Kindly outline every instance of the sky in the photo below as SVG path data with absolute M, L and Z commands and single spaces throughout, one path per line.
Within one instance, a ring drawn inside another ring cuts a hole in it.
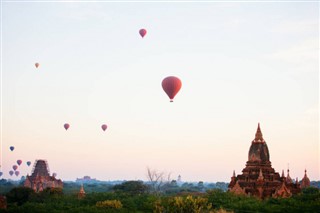
M 54 171 L 61 180 L 73 180 L 88 175 L 99 180 L 147 180 L 147 168 L 170 174 L 173 180 L 180 174 L 183 181 L 228 182 L 234 171 L 240 175 L 248 159 L 248 152 L 259 122 L 265 140 L 269 149 L 272 166 L 279 173 L 290 168 L 290 177 L 302 179 L 306 168 L 310 180 L 320 180 L 319 117 L 319 3 L 315 2 L 182 2 L 133 2 L 29 1 L 2 1 L 1 36 L 1 168 L 4 178 L 20 179 L 21 175 L 31 174 L 32 166 L 37 158 L 47 160 L 51 175 Z M 168 76 L 178 76 L 182 82 L 182 87 L 171 104 L 161 85 L 162 80 Z M 18 159 L 22 160 L 19 177 L 10 177 L 9 172 Z M 138 34 L 143 27 L 148 31 L 144 39 Z M 102 131 L 101 124 L 108 124 L 108 130 Z M 68 122 L 71 126 L 67 131 L 62 127 Z M 26 166 L 26 161 L 32 161 L 31 167 Z M 39 68 L 35 68 L 35 62 L 41 63 Z M 8 149 L 14 145 L 14 152 Z

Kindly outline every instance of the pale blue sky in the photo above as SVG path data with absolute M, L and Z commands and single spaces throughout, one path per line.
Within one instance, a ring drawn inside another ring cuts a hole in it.
M 146 166 L 171 173 L 174 179 L 180 174 L 185 181 L 229 181 L 234 169 L 238 175 L 245 166 L 250 145 L 259 122 L 270 152 L 272 166 L 279 172 L 290 164 L 291 176 L 302 178 L 306 167 L 311 179 L 320 179 L 319 168 L 319 125 L 318 121 L 319 71 L 319 3 L 169 3 L 64 3 L 60 2 L 42 3 L 16 3 L 5 1 L 2 5 L 2 168 L 7 178 L 10 169 L 17 159 L 28 160 L 47 159 L 51 170 L 64 180 L 74 180 L 85 175 L 104 180 L 121 179 L 146 179 Z M 170 75 L 178 76 L 182 81 L 182 88 L 172 104 L 160 86 L 162 79 Z M 143 27 L 149 31 L 143 40 L 137 32 Z M 65 131 L 62 125 L 67 122 L 71 124 L 70 130 Z M 105 122 L 108 126 L 107 132 L 103 132 L 100 127 Z M 30 173 L 30 168 L 22 167 L 21 174 Z M 14 152 L 8 151 L 11 144 L 17 148 Z M 34 66 L 35 62 L 41 63 L 37 70 Z

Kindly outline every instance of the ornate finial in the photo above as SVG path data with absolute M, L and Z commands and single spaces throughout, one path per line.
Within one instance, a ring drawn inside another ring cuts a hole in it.
M 284 170 L 282 170 L 282 174 L 281 177 L 284 177 Z
M 260 127 L 260 123 L 258 123 L 258 125 L 257 132 L 256 132 L 254 141 L 257 142 L 264 142 L 264 141 Z
M 233 170 L 233 177 L 235 177 L 235 170 Z

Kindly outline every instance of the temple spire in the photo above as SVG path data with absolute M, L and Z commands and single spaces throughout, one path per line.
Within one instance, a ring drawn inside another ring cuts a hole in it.
M 263 143 L 264 141 L 260 127 L 260 123 L 258 123 L 257 133 L 256 131 L 254 142 L 258 142 Z
M 233 177 L 235 177 L 235 169 L 233 172 Z

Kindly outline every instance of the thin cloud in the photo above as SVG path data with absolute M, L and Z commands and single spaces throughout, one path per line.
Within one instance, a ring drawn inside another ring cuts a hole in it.
M 315 39 L 309 39 L 305 40 L 302 42 L 290 47 L 285 49 L 281 49 L 269 55 L 269 58 L 279 60 L 284 62 L 296 64 L 309 63 L 317 63 L 319 59 L 319 43 L 318 39 L 313 38 Z

